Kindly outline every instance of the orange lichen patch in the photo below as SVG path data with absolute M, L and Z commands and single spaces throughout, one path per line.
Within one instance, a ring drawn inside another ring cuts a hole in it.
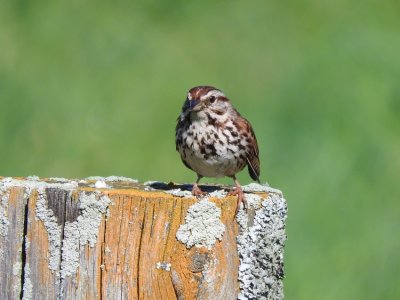
M 148 199 L 155 199 L 153 198 L 160 199 L 164 199 L 179 198 L 167 193 L 160 191 L 146 191 L 138 189 L 127 189 L 111 190 L 113 189 L 107 190 L 108 189 L 104 190 L 104 193 L 110 196 L 115 195 L 124 195 L 134 197 L 144 197 Z M 92 191 L 96 189 L 89 188 L 85 188 L 85 190 Z
M 214 249 L 200 248 L 193 247 L 189 249 L 183 244 L 176 240 L 176 232 L 180 225 L 184 222 L 185 212 L 197 200 L 179 198 L 157 192 L 146 192 L 151 197 L 140 197 L 141 193 L 124 193 L 119 194 L 107 192 L 113 203 L 109 208 L 109 212 L 105 227 L 104 252 L 102 283 L 103 294 L 110 296 L 116 293 L 132 299 L 174 299 L 182 297 L 186 299 L 196 299 L 204 296 L 212 291 L 221 289 L 225 293 L 237 293 L 238 288 L 237 277 L 238 259 L 236 253 L 235 233 L 238 227 L 232 223 L 233 216 L 235 209 L 222 201 L 218 203 L 225 209 L 222 220 L 227 228 L 227 241 L 224 236 L 223 241 L 216 244 Z M 170 264 L 170 270 L 157 269 L 157 263 Z

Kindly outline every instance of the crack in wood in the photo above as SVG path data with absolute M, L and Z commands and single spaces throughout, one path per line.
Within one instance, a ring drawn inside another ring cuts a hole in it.
M 145 223 L 144 220 L 146 214 L 147 208 L 147 206 L 145 202 L 144 204 L 144 212 L 142 221 L 141 225 L 141 229 L 139 237 L 138 253 L 137 266 L 137 297 L 139 300 L 140 296 L 140 290 L 141 292 L 140 285 L 140 275 L 141 277 L 140 271 L 141 251 L 141 246 L 143 238 L 144 235 L 143 235 Z M 139 212 L 142 205 L 142 197 L 140 197 L 139 206 Z
M 100 298 L 99 296 L 100 300 L 104 299 L 103 298 L 103 294 L 105 294 L 103 283 L 104 279 L 105 271 L 104 273 L 104 268 L 106 268 L 105 259 L 105 247 L 106 243 L 107 223 L 107 216 L 105 216 L 104 223 L 104 232 L 102 238 L 102 242 L 100 254 L 100 264 L 101 262 L 100 269 Z
M 163 251 L 163 256 L 162 254 L 163 261 L 167 261 L 167 256 L 169 248 L 169 242 L 171 239 L 172 229 L 171 227 L 173 226 L 174 218 L 173 219 L 175 209 L 177 204 L 177 200 L 175 199 L 174 198 L 172 205 L 172 209 L 170 210 L 168 205 L 168 220 L 167 231 L 168 231 Z
M 119 220 L 119 232 L 121 232 L 122 224 L 122 222 L 124 215 L 123 216 L 124 212 L 123 208 L 124 206 L 124 202 L 125 200 L 123 196 L 122 200 L 122 202 L 120 197 L 119 199 L 119 209 L 121 217 Z M 116 249 L 117 260 L 117 267 L 120 263 L 120 253 L 119 248 L 120 250 L 121 240 L 122 236 L 120 234 L 118 237 L 118 241 Z M 122 289 L 121 290 L 122 292 Z
M 29 210 L 28 209 L 29 201 L 29 197 L 28 197 L 25 204 L 24 209 L 23 231 L 23 237 L 21 253 L 21 285 L 20 283 L 21 288 L 20 295 L 20 299 L 23 299 L 24 297 L 25 274 L 26 258 L 27 246 L 27 242 L 28 222 L 28 214 Z
M 150 238 L 154 237 L 153 236 L 154 220 L 154 214 L 155 206 L 154 208 L 155 204 L 153 203 L 152 202 L 151 209 L 151 213 L 150 220 L 151 218 L 150 231 Z
M 58 268 L 58 272 L 60 273 L 61 271 L 62 259 L 63 255 L 63 251 L 65 228 L 65 221 L 67 217 L 66 215 L 67 213 L 67 204 L 66 193 L 57 193 L 57 190 L 53 189 L 46 189 L 46 193 L 48 201 L 48 207 L 51 208 L 50 200 L 48 199 L 52 199 L 51 203 L 52 203 L 53 206 L 63 206 L 63 210 L 62 218 L 57 218 L 58 220 L 62 219 L 61 227 L 61 231 L 60 256 L 60 264 Z M 61 297 L 61 295 L 63 291 L 62 284 L 63 284 L 63 280 L 61 276 L 59 276 L 59 278 L 58 283 L 60 288 L 58 297 Z M 61 195 L 61 198 L 65 201 L 60 201 L 56 195 Z M 55 199 L 54 199 L 50 196 L 48 195 L 55 195 Z M 64 204 L 60 204 L 54 205 L 54 203 L 62 203 Z M 73 197 L 69 197 L 67 198 L 71 198 Z M 54 213 L 54 209 L 52 209 L 53 211 Z

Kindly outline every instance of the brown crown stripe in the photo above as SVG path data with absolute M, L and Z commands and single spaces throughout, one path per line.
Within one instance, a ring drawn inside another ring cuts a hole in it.
M 190 95 L 191 93 L 192 99 L 200 99 L 201 97 L 202 96 L 207 94 L 208 93 L 213 90 L 220 91 L 220 90 L 214 87 L 210 86 L 198 86 L 189 90 Z

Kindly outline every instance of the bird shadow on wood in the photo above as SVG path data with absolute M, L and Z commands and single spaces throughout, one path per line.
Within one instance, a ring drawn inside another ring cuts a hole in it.
M 155 182 L 148 185 L 150 186 L 150 187 L 157 190 L 161 190 L 165 191 L 179 189 L 182 191 L 188 191 L 192 192 L 193 184 L 176 184 L 172 182 L 167 183 L 163 182 Z M 213 185 L 199 185 L 202 191 L 209 193 L 215 192 L 216 191 L 220 191 L 228 189 L 229 188 L 225 186 Z

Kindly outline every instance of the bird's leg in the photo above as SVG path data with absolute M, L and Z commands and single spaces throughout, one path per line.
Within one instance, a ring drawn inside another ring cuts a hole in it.
M 234 175 L 232 178 L 234 181 L 236 186 L 234 190 L 230 191 L 228 194 L 228 196 L 232 196 L 237 195 L 238 197 L 237 201 L 237 205 L 235 214 L 236 216 L 240 206 L 240 203 L 243 203 L 244 208 L 247 209 L 247 203 L 244 196 L 244 193 L 239 182 Z
M 199 196 L 203 196 L 208 193 L 202 191 L 198 186 L 198 184 L 202 177 L 201 175 L 197 175 L 197 178 L 196 182 L 193 186 L 192 190 L 192 194 L 197 197 Z

